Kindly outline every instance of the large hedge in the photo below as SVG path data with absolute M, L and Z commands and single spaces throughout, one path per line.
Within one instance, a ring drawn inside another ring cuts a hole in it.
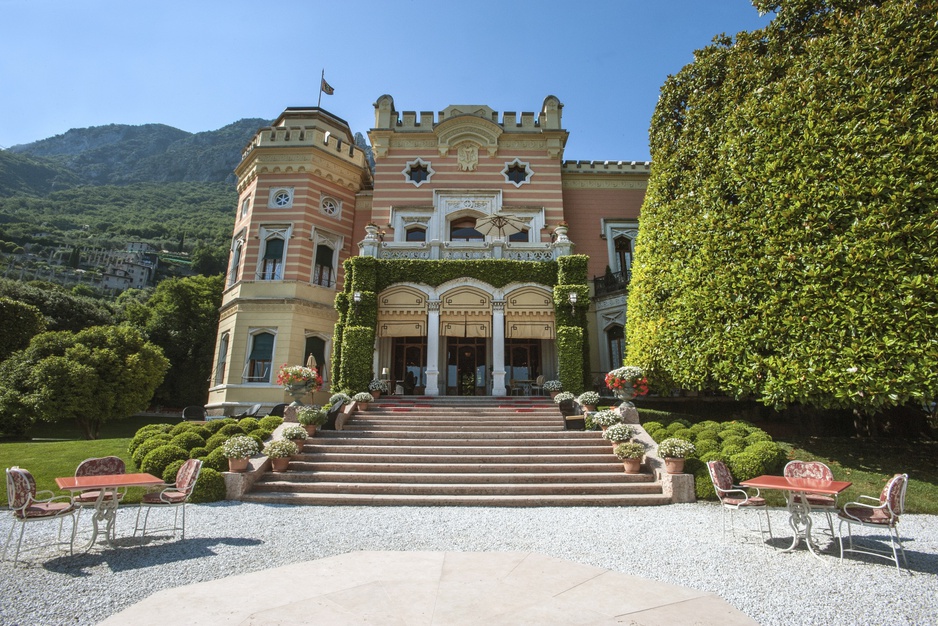
M 938 344 L 933 339 L 938 320 L 938 36 L 935 1 L 794 0 L 781 2 L 760 1 L 755 6 L 779 13 L 766 29 L 717 40 L 663 86 L 650 131 L 653 168 L 643 209 L 628 307 L 628 362 L 642 366 L 660 380 L 695 389 L 716 388 L 778 407 L 793 404 L 852 409 L 861 416 L 938 398 Z

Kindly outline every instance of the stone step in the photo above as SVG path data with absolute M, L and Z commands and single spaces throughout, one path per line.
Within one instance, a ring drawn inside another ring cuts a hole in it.
M 300 472 L 395 473 L 461 473 L 465 474 L 514 473 L 554 474 L 559 473 L 595 473 L 599 472 L 620 473 L 624 471 L 621 463 L 614 457 L 609 461 L 582 461 L 574 463 L 532 462 L 497 462 L 474 463 L 432 462 L 416 462 L 412 460 L 390 462 L 386 460 L 371 462 L 339 461 L 335 459 L 308 461 L 299 460 L 290 462 L 290 473 Z
M 649 506 L 670 504 L 670 496 L 653 494 L 600 494 L 578 495 L 569 494 L 547 495 L 540 494 L 536 495 L 401 495 L 345 493 L 341 494 L 308 494 L 295 492 L 271 493 L 250 492 L 242 497 L 246 501 L 269 504 L 359 506 L 468 506 L 543 507 L 566 506 Z
M 523 483 L 419 483 L 371 482 L 367 483 L 327 482 L 301 483 L 284 482 L 264 482 L 265 492 L 272 493 L 332 494 L 419 495 L 481 496 L 485 495 L 500 496 L 539 495 L 551 496 L 560 495 L 619 495 L 623 490 L 622 484 L 614 483 L 551 483 L 545 484 Z M 660 490 L 654 482 L 630 484 L 629 494 L 660 494 Z
M 332 471 L 300 472 L 291 470 L 288 474 L 269 473 L 259 479 L 258 484 L 271 485 L 285 485 L 315 483 L 333 483 L 338 484 L 351 482 L 368 483 L 416 484 L 433 483 L 439 484 L 454 483 L 464 484 L 470 479 L 476 484 L 510 483 L 515 484 L 592 483 L 615 484 L 620 488 L 623 483 L 643 483 L 654 484 L 655 478 L 650 472 L 635 474 L 625 474 L 620 465 L 615 471 L 593 472 L 560 472 L 550 473 L 540 472 L 480 473 L 469 475 L 456 472 L 449 473 L 385 472 L 354 472 Z
M 484 445 L 410 445 L 402 443 L 375 445 L 369 442 L 355 445 L 306 445 L 301 452 L 303 456 L 309 457 L 314 455 L 333 454 L 348 454 L 367 455 L 371 458 L 385 458 L 389 456 L 422 456 L 426 455 L 467 457 L 471 456 L 482 457 L 500 458 L 507 455 L 514 456 L 600 455 L 613 456 L 611 446 L 590 444 L 578 445 L 569 443 L 560 445 L 547 443 L 540 445 L 529 445 L 519 442 L 512 445 L 498 445 L 494 446 Z
M 358 442 L 363 440 L 380 442 L 405 441 L 484 442 L 490 445 L 499 445 L 503 441 L 511 442 L 522 441 L 533 442 L 544 441 L 601 442 L 608 445 L 598 432 L 578 431 L 537 431 L 525 432 L 517 431 L 499 432 L 441 431 L 403 431 L 406 435 L 390 435 L 385 431 L 356 431 L 353 438 L 348 431 L 320 431 L 313 437 L 306 439 L 307 445 L 338 445 Z

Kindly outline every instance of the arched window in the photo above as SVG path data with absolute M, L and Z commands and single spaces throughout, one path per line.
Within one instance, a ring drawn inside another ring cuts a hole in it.
M 219 344 L 214 381 L 214 384 L 219 385 L 224 383 L 225 377 L 227 359 L 230 336 L 227 332 L 221 335 Z
M 333 265 L 334 251 L 331 247 L 323 243 L 318 243 L 316 247 L 316 255 L 312 282 L 314 284 L 326 287 L 331 287 L 334 285 L 335 273 Z
M 232 247 L 231 258 L 228 281 L 228 286 L 232 285 L 237 281 L 240 263 L 241 263 L 244 241 L 237 237 L 233 242 Z
M 617 368 L 623 365 L 625 350 L 625 339 L 623 326 L 619 325 L 615 325 L 608 328 L 606 332 L 608 344 L 609 353 L 611 368 Z
M 632 240 L 624 235 L 620 235 L 614 238 L 614 248 L 617 266 L 617 271 L 626 273 L 630 272 L 632 252 Z
M 283 276 L 283 260 L 285 244 L 283 239 L 279 237 L 270 237 L 264 241 L 264 248 L 258 280 L 282 280 Z
M 269 332 L 263 331 L 251 335 L 249 356 L 245 374 L 246 382 L 256 382 L 269 383 L 270 381 L 274 341 L 275 335 Z
M 475 229 L 476 219 L 468 217 L 454 219 L 450 224 L 450 241 L 484 241 L 484 235 Z

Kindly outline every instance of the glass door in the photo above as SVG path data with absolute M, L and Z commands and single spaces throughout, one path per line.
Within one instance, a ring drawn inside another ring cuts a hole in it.
M 487 363 L 486 356 L 487 338 L 457 338 L 449 337 L 447 345 L 447 395 L 473 396 L 486 394 L 487 378 Z

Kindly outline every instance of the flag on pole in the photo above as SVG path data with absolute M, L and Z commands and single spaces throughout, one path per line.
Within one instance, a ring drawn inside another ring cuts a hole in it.
M 321 80 L 321 91 L 328 95 L 334 95 L 334 88 L 326 82 L 323 77 Z

